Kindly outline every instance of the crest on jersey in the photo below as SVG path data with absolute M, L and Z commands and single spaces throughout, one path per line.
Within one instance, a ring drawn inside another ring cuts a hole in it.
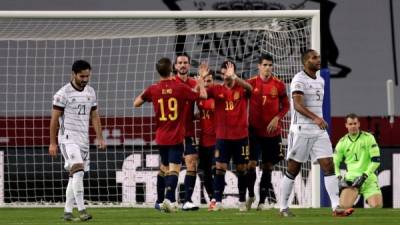
M 260 92 L 259 91 L 259 89 L 258 88 L 254 88 L 254 93 Z
M 87 101 L 90 101 L 90 97 L 86 98 L 89 100 Z
M 224 98 L 224 94 L 219 94 L 218 97 L 220 98 Z
M 73 97 L 72 102 L 75 102 L 77 100 L 74 98 Z
M 294 85 L 295 90 L 296 89 L 301 89 L 301 84 L 297 83 Z
M 273 96 L 277 96 L 278 95 L 278 91 L 276 87 L 273 87 L 270 92 L 270 95 Z
M 238 100 L 240 97 L 240 95 L 238 91 L 235 91 L 234 94 L 233 98 L 235 99 L 233 100 Z

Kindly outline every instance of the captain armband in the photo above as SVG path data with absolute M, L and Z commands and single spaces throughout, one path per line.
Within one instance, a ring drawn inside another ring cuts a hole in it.
M 380 157 L 372 157 L 371 160 L 373 162 L 380 163 L 381 159 L 380 161 Z

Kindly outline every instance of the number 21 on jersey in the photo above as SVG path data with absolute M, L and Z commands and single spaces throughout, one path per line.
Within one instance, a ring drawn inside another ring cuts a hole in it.
M 173 98 L 169 98 L 166 102 L 167 103 L 166 107 L 168 108 L 168 114 L 165 113 L 167 113 L 164 107 L 164 99 L 160 98 L 158 101 L 160 107 L 160 111 L 161 115 L 159 119 L 161 121 L 167 121 L 168 119 L 172 121 L 176 120 L 178 116 L 178 103 L 177 99 L 172 97 Z

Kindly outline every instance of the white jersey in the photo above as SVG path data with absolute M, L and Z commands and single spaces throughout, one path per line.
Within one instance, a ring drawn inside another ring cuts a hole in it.
M 58 136 L 59 142 L 64 143 L 74 143 L 88 148 L 83 148 L 88 150 L 89 142 L 89 125 L 90 115 L 91 111 L 97 109 L 97 102 L 95 92 L 93 88 L 88 85 L 81 91 L 77 89 L 70 83 L 69 83 L 64 86 L 54 95 L 53 100 L 53 108 L 63 110 L 63 113 L 59 120 L 60 126 Z
M 309 77 L 304 71 L 300 71 L 302 72 L 297 73 L 292 80 L 290 87 L 290 91 L 291 95 L 295 92 L 301 92 L 304 94 L 303 98 L 304 102 L 304 106 L 309 110 L 318 116 L 322 118 L 323 117 L 323 113 L 322 109 L 324 93 L 324 81 L 319 74 L 316 75 L 316 79 Z M 303 115 L 295 110 L 293 102 L 293 98 L 291 96 L 291 122 L 290 131 L 294 133 L 309 134 L 320 134 L 326 131 L 320 129 L 318 125 L 314 123 L 311 119 Z

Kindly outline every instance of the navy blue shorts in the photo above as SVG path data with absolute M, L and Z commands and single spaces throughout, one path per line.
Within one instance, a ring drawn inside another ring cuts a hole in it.
M 283 155 L 281 136 L 269 137 L 263 137 L 257 136 L 251 133 L 250 134 L 249 138 L 250 154 L 250 160 L 259 162 L 261 156 L 262 163 L 266 163 L 269 162 L 273 164 L 274 165 L 283 159 L 284 159 L 284 153 Z
M 185 157 L 187 155 L 194 154 L 198 154 L 198 152 L 195 145 L 195 141 L 194 137 L 185 137 L 185 149 L 184 153 Z
M 177 145 L 160 145 L 159 148 L 159 153 L 161 158 L 161 162 L 164 166 L 168 166 L 170 164 L 168 163 L 181 164 L 182 162 L 182 160 L 184 148 L 183 144 L 179 144 Z
M 233 158 L 234 165 L 235 164 L 245 164 L 248 162 L 249 156 L 248 140 L 247 137 L 246 138 L 235 140 L 219 139 L 218 138 L 216 142 L 215 157 L 216 162 L 225 163 L 229 163 L 231 158 Z

